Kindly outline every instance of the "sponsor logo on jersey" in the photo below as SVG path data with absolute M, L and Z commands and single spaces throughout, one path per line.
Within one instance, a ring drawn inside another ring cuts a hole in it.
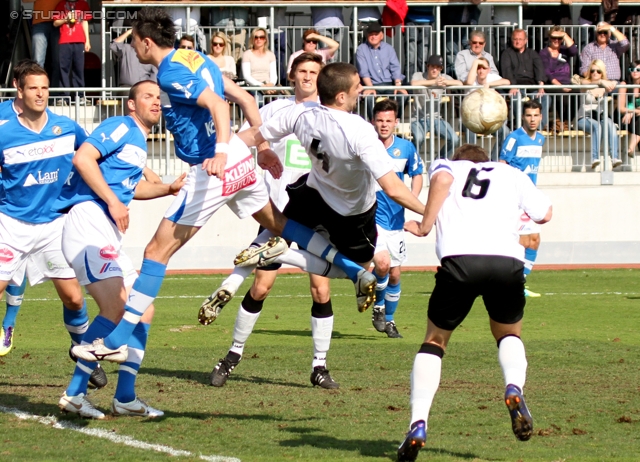
M 99 254 L 101 258 L 108 260 L 113 260 L 117 259 L 118 255 L 118 253 L 115 248 L 111 245 L 108 245 L 99 250 Z
M 215 130 L 215 126 L 213 120 L 209 120 L 208 122 L 205 122 L 205 127 L 207 134 L 208 137 L 211 137 L 216 132 Z
M 13 260 L 14 256 L 13 252 L 8 248 L 7 247 L 3 247 L 1 248 L 0 249 L 0 263 L 7 263 Z
M 74 175 L 74 173 L 75 172 L 71 171 L 68 176 L 64 183 L 65 185 L 70 186 L 71 186 L 71 180 Z
M 401 150 L 399 148 L 395 148 L 392 153 L 393 156 L 395 157 L 399 157 L 401 154 Z
M 54 140 L 49 140 L 8 148 L 4 150 L 5 160 L 5 165 L 18 164 L 47 159 L 68 155 L 72 155 L 75 149 L 75 135 L 67 135 Z
M 56 262 L 47 261 L 46 265 L 49 270 L 62 270 L 69 269 L 69 266 L 65 264 L 55 263 Z
M 130 190 L 134 190 L 138 183 L 131 180 L 131 178 L 126 178 L 126 179 L 122 181 L 122 185 L 128 189 Z
M 509 139 L 506 148 L 506 150 L 509 151 L 513 148 L 516 142 L 516 139 L 512 137 L 512 138 Z
M 223 196 L 229 196 L 256 182 L 256 174 L 254 168 L 252 156 L 248 156 L 237 164 L 225 170 L 225 177 L 223 183 Z
M 58 180 L 59 169 L 51 172 L 47 172 L 37 171 L 37 177 L 30 173 L 27 177 L 23 186 L 26 187 L 37 185 L 49 184 L 57 182 Z
M 194 81 L 190 81 L 188 85 L 184 86 L 176 82 L 172 83 L 172 86 L 179 91 L 183 91 L 185 96 L 185 98 L 189 99 L 192 95 L 190 91 L 191 86 L 192 88 L 193 82 Z
M 176 62 L 181 64 L 188 68 L 193 73 L 202 66 L 205 62 L 205 60 L 199 53 L 192 50 L 178 49 L 176 51 L 171 59 L 172 62 Z
M 522 213 L 520 220 L 523 222 L 527 222 L 531 220 L 529 216 L 525 213 Z
M 102 138 L 102 143 L 106 142 L 105 141 L 110 139 L 109 137 L 104 134 L 106 133 L 101 133 L 100 135 Z
M 61 135 L 62 133 L 62 128 L 59 126 L 56 125 L 52 127 L 52 132 L 57 136 Z
M 108 262 L 103 265 L 98 273 L 103 274 L 109 272 L 121 272 L 121 268 L 115 264 L 110 262 Z
M 297 170 L 310 171 L 312 167 L 311 161 L 305 149 L 297 139 L 286 139 L 285 152 L 284 167 Z
M 117 143 L 129 130 L 129 129 L 125 123 L 121 123 L 109 136 L 109 137 L 104 138 L 104 134 L 102 134 L 103 138 L 102 142 L 103 142 L 109 139 Z

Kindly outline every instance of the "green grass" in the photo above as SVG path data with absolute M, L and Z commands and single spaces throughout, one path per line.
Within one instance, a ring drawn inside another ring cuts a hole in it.
M 302 276 L 280 276 L 245 350 L 244 358 L 223 389 L 208 386 L 208 373 L 229 348 L 236 310 L 248 286 L 244 286 L 216 322 L 206 328 L 197 324 L 197 310 L 202 299 L 222 280 L 221 276 L 175 276 L 167 278 L 156 304 L 157 310 L 138 384 L 139 395 L 167 413 L 159 420 L 120 418 L 97 422 L 60 415 L 56 404 L 72 374 L 73 364 L 67 357 L 68 339 L 52 285 L 30 288 L 18 320 L 15 350 L 0 360 L 0 405 L 43 416 L 51 415 L 80 426 L 111 431 L 149 443 L 160 444 L 202 455 L 223 455 L 247 461 L 273 461 L 392 460 L 409 422 L 409 376 L 415 354 L 424 336 L 427 303 L 434 284 L 433 273 L 404 273 L 402 297 L 396 320 L 404 339 L 389 339 L 373 330 L 369 313 L 357 313 L 352 285 L 342 280 L 332 283 L 335 325 L 328 366 L 341 389 L 329 391 L 311 387 L 309 381 L 312 344 L 310 339 L 308 280 Z M 593 271 L 534 271 L 529 281 L 531 288 L 545 296 L 527 301 L 523 335 L 529 362 L 526 395 L 535 423 L 535 436 L 527 443 L 516 442 L 502 398 L 503 384 L 495 343 L 489 332 L 487 315 L 480 301 L 453 336 L 443 363 L 442 382 L 431 411 L 428 441 L 418 460 L 447 461 L 571 461 L 638 460 L 640 420 L 640 271 L 631 270 Z M 50 459 L 95 460 L 165 460 L 172 456 L 120 445 L 77 432 L 60 430 L 0 412 L 0 460 Z M 111 384 L 91 394 L 92 401 L 104 411 L 109 409 L 117 377 L 116 365 L 104 364 Z M 90 301 L 91 315 L 97 311 Z

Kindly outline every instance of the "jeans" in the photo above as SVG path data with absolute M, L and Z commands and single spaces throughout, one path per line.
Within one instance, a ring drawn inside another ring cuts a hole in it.
M 443 159 L 452 157 L 455 149 L 460 141 L 453 128 L 449 123 L 437 115 L 433 120 L 434 126 L 432 135 L 435 135 L 445 140 L 444 146 L 440 149 L 439 158 Z M 411 122 L 411 132 L 417 149 L 419 154 L 421 153 L 422 145 L 426 140 L 426 133 L 430 131 L 431 127 L 431 123 L 430 116 L 426 118 Z
M 599 121 L 589 117 L 578 119 L 577 124 L 578 129 L 590 134 L 592 139 L 591 149 L 592 153 L 592 162 L 599 159 L 601 132 L 603 130 L 606 122 L 608 133 L 609 155 L 614 159 L 619 158 L 619 151 L 617 131 L 613 121 L 609 118 L 603 118 Z
M 60 87 L 59 52 L 59 28 L 54 27 L 52 22 L 42 22 L 44 23 L 33 24 L 32 29 L 33 59 L 44 69 L 46 59 L 47 49 L 50 44 L 51 60 L 52 65 L 51 74 L 51 87 Z
M 84 43 L 60 44 L 60 65 L 61 83 L 63 88 L 84 87 Z M 69 92 L 65 92 L 64 95 L 69 96 Z

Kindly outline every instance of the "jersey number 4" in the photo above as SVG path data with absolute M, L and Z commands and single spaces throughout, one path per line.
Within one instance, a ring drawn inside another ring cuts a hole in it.
M 475 169 L 471 169 L 468 175 L 462 192 L 462 196 L 477 200 L 484 198 L 487 194 L 490 183 L 490 179 L 479 180 L 477 177 L 479 170 Z M 486 171 L 488 172 L 493 170 L 493 168 L 483 168 L 479 171 Z M 473 192 L 475 187 L 479 188 L 479 190 L 476 189 L 477 192 Z
M 329 158 L 327 154 L 323 152 L 318 152 L 319 144 L 320 144 L 320 140 L 314 138 L 311 144 L 310 149 L 310 154 L 314 157 L 322 162 L 322 168 L 325 172 L 329 173 Z

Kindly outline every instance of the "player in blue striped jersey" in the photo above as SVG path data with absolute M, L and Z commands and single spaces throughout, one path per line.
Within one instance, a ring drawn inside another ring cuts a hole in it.
M 537 175 L 545 139 L 538 131 L 541 120 L 541 104 L 536 100 L 531 100 L 523 103 L 523 123 L 521 127 L 510 134 L 505 140 L 500 153 L 500 161 L 519 169 L 528 175 L 534 184 L 537 184 Z M 531 272 L 535 262 L 540 242 L 540 225 L 531 220 L 526 213 L 522 212 L 519 225 L 520 242 L 525 248 L 525 266 L 524 270 L 525 278 Z M 540 294 L 525 288 L 525 295 L 529 297 L 540 297 Z
M 134 328 L 159 291 L 171 256 L 192 238 L 217 210 L 227 204 L 240 219 L 251 215 L 262 225 L 277 236 L 296 242 L 313 254 L 326 258 L 343 270 L 356 286 L 359 310 L 365 311 L 374 301 L 375 277 L 334 249 L 327 240 L 307 227 L 286 218 L 271 202 L 262 178 L 256 174 L 251 153 L 242 140 L 231 133 L 228 103 L 223 99 L 225 95 L 240 104 L 251 125 L 260 125 L 261 119 L 254 98 L 229 80 L 222 77 L 220 70 L 209 58 L 193 50 L 173 49 L 175 30 L 172 19 L 165 10 L 158 8 L 145 8 L 138 12 L 138 18 L 133 25 L 133 45 L 140 62 L 157 66 L 159 87 L 168 94 L 170 106 L 162 106 L 168 125 L 174 136 L 177 156 L 191 165 L 186 183 L 169 209 L 146 249 L 139 277 L 135 283 L 128 301 L 124 318 L 102 344 L 93 345 L 87 348 L 74 350 L 86 360 L 97 360 L 104 354 L 105 358 L 126 344 Z M 251 262 L 267 251 L 275 248 L 274 257 L 287 250 L 287 246 L 282 238 L 266 238 L 263 246 L 241 254 L 238 262 Z M 258 152 L 259 163 L 276 177 L 280 176 L 282 166 L 275 153 L 269 150 Z
M 184 174 L 172 184 L 145 181 L 142 176 L 158 178 L 146 167 L 147 153 L 147 138 L 153 126 L 158 123 L 160 116 L 160 93 L 157 83 L 143 80 L 131 88 L 128 102 L 129 116 L 109 118 L 99 125 L 78 151 L 74 159 L 74 172 L 53 208 L 67 212 L 62 248 L 65 257 L 76 273 L 80 284 L 85 286 L 98 305 L 100 312 L 89 327 L 82 343 L 86 345 L 109 334 L 123 315 L 126 297 L 137 276 L 131 261 L 121 248 L 122 234 L 129 227 L 127 208 L 132 199 L 150 199 L 176 193 L 184 183 Z M 153 408 L 137 397 L 135 391 L 135 380 L 144 355 L 150 325 L 154 310 L 152 305 L 137 324 L 128 342 L 128 353 L 121 358 L 118 382 L 112 405 L 113 415 L 132 415 L 152 417 L 162 416 L 163 412 Z M 59 406 L 62 410 L 102 420 L 105 416 L 85 399 L 88 378 L 97 363 L 79 359 L 71 383 L 59 401 Z
M 51 279 L 63 303 L 64 321 L 74 343 L 80 342 L 88 324 L 86 306 L 74 273 L 67 265 L 60 248 L 60 239 L 64 218 L 58 213 L 51 211 L 51 206 L 69 175 L 74 151 L 86 137 L 86 133 L 77 123 L 66 117 L 56 115 L 47 110 L 48 90 L 48 78 L 46 72 L 34 62 L 23 63 L 17 83 L 18 94 L 13 109 L 14 113 L 9 118 L 0 120 L 1 131 L 12 135 L 0 137 L 0 164 L 2 168 L 2 201 L 0 205 L 0 290 L 4 290 L 12 279 L 18 286 L 23 282 L 25 271 L 32 285 Z M 15 115 L 16 107 L 21 113 Z M 7 343 L 6 331 L 3 341 Z
M 404 238 L 404 207 L 395 202 L 383 191 L 376 192 L 377 199 L 376 222 L 378 237 L 373 262 L 375 266 L 374 273 L 377 279 L 376 300 L 372 315 L 373 326 L 380 332 L 385 332 L 389 338 L 402 338 L 396 327 L 394 314 L 398 306 L 401 292 L 400 276 L 402 263 L 406 260 L 406 246 Z M 394 131 L 398 121 L 398 107 L 396 102 L 385 98 L 374 105 L 372 123 L 393 162 L 394 170 L 403 182 L 406 174 L 410 177 L 412 194 L 417 198 L 422 188 L 423 163 L 413 144 L 406 140 L 395 136 Z

